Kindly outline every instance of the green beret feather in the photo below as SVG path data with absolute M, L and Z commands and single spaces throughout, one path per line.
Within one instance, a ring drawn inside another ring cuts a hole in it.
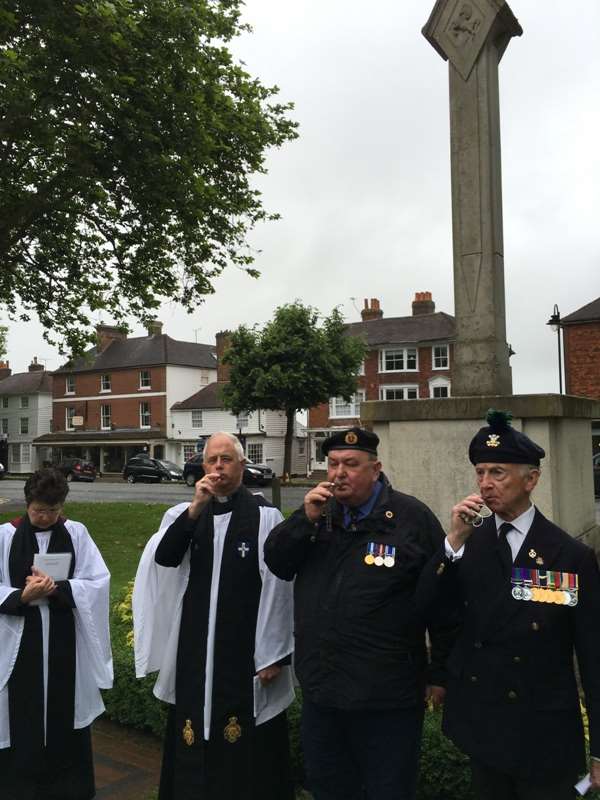
M 510 412 L 501 411 L 490 408 L 486 415 L 486 420 L 488 424 L 493 431 L 500 432 L 509 430 L 511 427 L 512 413 Z

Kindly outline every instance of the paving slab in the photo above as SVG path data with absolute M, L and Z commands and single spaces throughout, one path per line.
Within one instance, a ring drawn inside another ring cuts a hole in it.
M 152 735 L 124 727 L 105 718 L 101 718 L 93 725 L 93 741 L 97 791 L 96 800 L 148 800 L 158 785 L 162 753 L 162 746 L 160 741 Z

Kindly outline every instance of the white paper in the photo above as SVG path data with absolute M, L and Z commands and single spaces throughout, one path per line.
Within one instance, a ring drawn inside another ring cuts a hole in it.
M 584 796 L 587 793 L 591 786 L 591 778 L 589 773 L 577 783 L 574 788 L 580 796 Z
M 71 561 L 71 553 L 47 553 L 43 554 L 37 553 L 34 556 L 33 566 L 40 570 L 50 577 L 55 581 L 62 581 L 68 578 Z
M 257 718 L 269 703 L 275 704 L 285 698 L 289 690 L 289 687 L 286 681 L 280 679 L 284 673 L 283 669 L 279 674 L 266 685 L 263 685 L 259 677 L 254 676 L 254 716 Z

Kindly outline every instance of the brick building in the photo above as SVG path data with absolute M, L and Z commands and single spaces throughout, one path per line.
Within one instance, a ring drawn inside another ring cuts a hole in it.
M 400 400 L 426 398 L 445 398 L 451 396 L 451 381 L 455 324 L 454 317 L 443 312 L 437 312 L 430 292 L 417 292 L 412 305 L 412 315 L 403 317 L 385 318 L 378 299 L 365 300 L 360 322 L 347 324 L 347 335 L 365 337 L 368 349 L 358 380 L 358 391 L 350 401 L 331 397 L 329 403 L 312 408 L 308 413 L 309 457 L 309 472 L 325 468 L 325 460 L 319 446 L 332 429 L 348 427 L 359 423 L 360 403 L 364 400 Z
M 53 447 L 53 461 L 74 455 L 91 460 L 101 472 L 117 473 L 121 471 L 128 458 L 139 452 L 147 452 L 152 456 L 183 464 L 183 446 L 174 438 L 170 407 L 187 396 L 216 378 L 216 355 L 214 346 L 174 340 L 163 332 L 161 323 L 153 322 L 146 337 L 129 338 L 118 327 L 103 325 L 97 327 L 98 345 L 76 360 L 67 363 L 54 372 L 52 407 L 52 432 L 37 438 L 33 444 L 38 447 Z
M 567 394 L 582 396 L 600 400 L 600 297 L 573 312 L 560 320 L 563 335 L 565 390 Z M 600 452 L 600 420 L 594 420 L 592 429 L 594 454 Z

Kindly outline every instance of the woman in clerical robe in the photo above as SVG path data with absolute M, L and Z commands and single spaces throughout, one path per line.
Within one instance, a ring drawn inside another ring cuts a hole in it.
M 100 689 L 111 688 L 113 675 L 109 631 L 109 572 L 85 525 L 63 518 L 62 511 L 69 487 L 63 475 L 55 469 L 41 469 L 25 482 L 26 514 L 0 526 L 0 795 L 3 800 L 90 800 L 95 794 L 90 725 L 104 709 Z

